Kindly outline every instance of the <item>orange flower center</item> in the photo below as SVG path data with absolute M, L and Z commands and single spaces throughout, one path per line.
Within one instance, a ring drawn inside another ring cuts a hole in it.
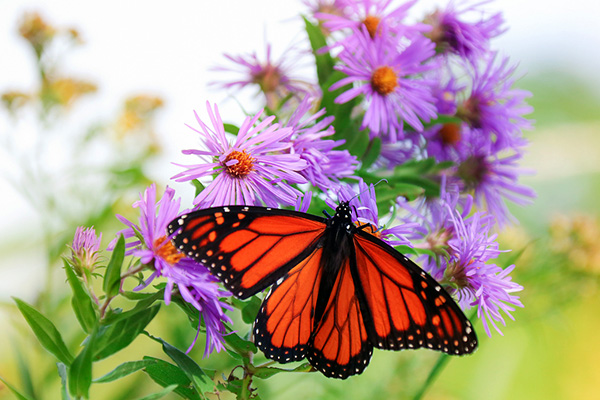
M 374 38 L 380 21 L 381 20 L 377 17 L 369 15 L 364 19 L 363 23 L 372 39 L 373 38 Z
M 172 265 L 176 264 L 181 258 L 185 257 L 185 255 L 177 250 L 171 241 L 161 244 L 166 240 L 166 236 L 162 236 L 154 241 L 153 245 L 154 248 L 158 248 L 156 252 L 157 255 Z
M 461 138 L 460 125 L 455 123 L 445 123 L 439 131 L 438 134 L 444 144 L 453 146 L 460 142 Z
M 364 232 L 368 233 L 380 239 L 381 237 L 381 231 L 376 227 L 371 224 L 368 224 L 368 226 L 362 228 Z M 353 223 L 358 227 L 364 226 L 366 224 L 356 221 Z
M 228 174 L 237 178 L 242 178 L 248 175 L 252 171 L 254 170 L 253 166 L 256 159 L 244 151 L 241 152 L 237 151 L 232 151 L 225 159 L 222 164 L 225 168 Z M 232 160 L 236 160 L 238 162 L 231 163 Z
M 382 95 L 387 95 L 392 92 L 398 85 L 398 77 L 394 71 L 388 66 L 383 66 L 376 69 L 373 74 L 371 80 L 371 85 L 375 91 Z

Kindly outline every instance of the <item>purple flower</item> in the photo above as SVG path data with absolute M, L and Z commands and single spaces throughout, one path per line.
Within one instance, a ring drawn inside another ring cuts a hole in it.
M 490 39 L 502 34 L 505 30 L 502 26 L 503 20 L 501 13 L 494 14 L 486 18 L 480 17 L 477 22 L 467 22 L 466 14 L 482 15 L 479 7 L 491 1 L 482 1 L 471 5 L 457 6 L 454 1 L 450 1 L 445 9 L 436 11 L 425 17 L 424 22 L 433 28 L 427 35 L 436 45 L 436 53 L 452 53 L 468 60 L 472 63 L 476 63 L 477 59 L 487 52 Z
M 423 132 L 423 136 L 426 140 L 427 157 L 433 157 L 438 161 L 448 161 L 459 162 L 464 161 L 464 157 L 468 157 L 471 146 L 469 146 L 470 140 L 472 136 L 472 131 L 467 124 L 461 123 L 448 122 L 443 124 L 434 125 Z
M 337 193 L 338 197 L 338 201 L 349 201 L 352 208 L 355 212 L 353 215 L 356 226 L 369 225 L 364 231 L 372 234 L 387 243 L 393 246 L 404 245 L 413 247 L 407 237 L 418 224 L 413 223 L 401 224 L 396 226 L 383 228 L 379 226 L 379 217 L 375 191 L 373 184 L 368 185 L 361 179 L 358 185 L 358 191 L 356 191 L 349 185 L 343 185 Z M 326 198 L 326 202 L 331 208 L 335 209 L 336 205 L 330 198 Z
M 324 191 L 338 186 L 340 179 L 351 177 L 358 165 L 358 160 L 346 150 L 334 150 L 334 148 L 343 144 L 344 140 L 335 141 L 324 138 L 335 134 L 334 128 L 330 125 L 335 117 L 329 116 L 319 120 L 325 113 L 325 108 L 310 116 L 306 116 L 312 105 L 309 98 L 305 97 L 285 126 L 293 129 L 291 153 L 297 154 L 307 163 L 307 167 L 300 172 L 312 185 Z
M 308 164 L 297 154 L 290 154 L 292 128 L 280 128 L 278 124 L 271 124 L 275 117 L 271 116 L 259 122 L 262 111 L 252 117 L 247 117 L 240 128 L 234 142 L 230 143 L 225 133 L 224 126 L 215 104 L 214 112 L 207 101 L 207 108 L 213 129 L 208 126 L 195 114 L 201 130 L 188 126 L 200 135 L 205 150 L 184 150 L 183 154 L 192 154 L 202 158 L 202 163 L 185 166 L 186 170 L 172 177 L 178 182 L 207 177 L 216 175 L 210 184 L 195 198 L 194 203 L 200 208 L 224 205 L 259 205 L 263 203 L 271 207 L 277 207 L 278 203 L 293 205 L 300 192 L 289 185 L 289 183 L 307 183 L 301 172 Z
M 429 68 L 422 63 L 434 55 L 434 43 L 421 36 L 417 36 L 403 49 L 399 50 L 397 46 L 384 38 L 385 32 L 371 39 L 365 29 L 357 34 L 357 48 L 347 48 L 339 55 L 342 65 L 335 67 L 348 76 L 333 84 L 330 89 L 334 90 L 349 84 L 354 86 L 336 98 L 335 103 L 345 103 L 361 95 L 365 97 L 366 109 L 361 128 L 369 127 L 371 137 L 387 135 L 391 143 L 403 136 L 403 126 L 404 120 L 418 131 L 424 129 L 420 118 L 427 121 L 437 116 L 431 91 L 431 82 L 415 77 Z
M 280 101 L 290 95 L 298 95 L 306 93 L 313 93 L 315 90 L 314 85 L 300 79 L 294 78 L 291 74 L 292 67 L 285 61 L 298 59 L 285 54 L 277 61 L 272 60 L 271 51 L 271 46 L 267 44 L 266 53 L 266 59 L 263 63 L 255 53 L 236 56 L 225 54 L 223 55 L 234 64 L 232 67 L 216 67 L 212 69 L 216 71 L 232 72 L 241 75 L 238 79 L 234 80 L 212 83 L 212 85 L 227 89 L 236 88 L 243 88 L 249 86 L 255 86 L 265 95 L 267 108 L 276 109 Z
M 416 0 L 411 0 L 394 9 L 390 7 L 392 0 L 340 0 L 337 5 L 343 12 L 331 13 L 316 13 L 315 17 L 323 21 L 323 26 L 330 31 L 333 32 L 345 29 L 353 33 L 351 36 L 337 43 L 336 46 L 341 44 L 348 45 L 353 43 L 353 36 L 364 27 L 371 38 L 375 37 L 377 32 L 386 29 L 391 32 L 395 32 L 407 28 L 400 23 L 406 16 L 408 11 L 416 2 Z
M 414 230 L 410 237 L 416 248 L 425 252 L 416 261 L 437 280 L 457 295 L 461 308 L 467 309 L 473 306 L 478 306 L 478 315 L 482 320 L 486 333 L 490 336 L 489 322 L 500 332 L 495 321 L 504 322 L 501 310 L 511 317 L 510 313 L 516 306 L 523 307 L 518 297 L 510 294 L 523 289 L 520 285 L 513 283 L 508 275 L 514 269 L 514 265 L 504 269 L 488 262 L 500 254 L 495 234 L 491 234 L 490 230 L 494 224 L 494 217 L 484 212 L 476 212 L 471 215 L 472 200 L 470 196 L 460 199 L 457 185 L 449 185 L 447 190 L 443 179 L 441 196 L 437 199 L 428 199 L 413 207 L 399 198 L 399 206 L 408 211 L 409 215 L 402 218 L 403 221 L 419 222 L 420 227 Z
M 98 236 L 96 236 L 95 228 L 78 227 L 76 230 L 73 241 L 71 246 L 72 254 L 70 261 L 76 272 L 81 275 L 86 271 L 93 271 L 98 261 L 99 253 L 98 254 L 100 243 L 101 243 L 102 233 Z
M 223 336 L 226 332 L 225 323 L 232 323 L 231 319 L 223 311 L 232 308 L 218 298 L 232 295 L 218 287 L 217 280 L 209 272 L 207 268 L 177 251 L 173 245 L 167 233 L 167 225 L 174 219 L 180 215 L 180 199 L 174 200 L 174 190 L 167 187 L 162 198 L 156 202 L 156 187 L 153 183 L 133 206 L 140 209 L 140 216 L 138 225 L 117 214 L 117 218 L 128 227 L 117 234 L 123 234 L 125 238 L 136 238 L 126 244 L 126 254 L 139 257 L 142 264 L 147 264 L 155 270 L 137 290 L 147 287 L 155 278 L 162 277 L 167 279 L 164 297 L 165 304 L 170 304 L 172 292 L 175 284 L 184 300 L 192 305 L 199 311 L 206 328 L 206 345 L 204 355 L 208 356 L 214 350 L 219 351 L 223 349 Z M 188 352 L 195 343 L 195 338 Z
M 519 298 L 511 293 L 523 290 L 522 286 L 515 283 L 509 275 L 516 266 L 512 265 L 503 270 L 495 264 L 489 263 L 490 259 L 497 258 L 500 253 L 495 234 L 490 235 L 489 230 L 493 224 L 485 213 L 477 212 L 465 220 L 459 213 L 451 213 L 454 229 L 454 237 L 448 241 L 450 255 L 445 273 L 445 281 L 455 287 L 461 307 L 466 308 L 477 305 L 477 315 L 482 321 L 486 333 L 491 336 L 489 323 L 501 334 L 502 333 L 496 324 L 496 320 L 505 325 L 501 310 L 513 320 L 511 313 L 517 307 L 524 307 Z
M 519 148 L 512 153 L 499 155 L 484 145 L 477 146 L 477 139 L 471 139 L 472 148 L 470 152 L 456 168 L 456 176 L 460 179 L 463 186 L 463 191 L 473 191 L 477 206 L 485 209 L 495 217 L 500 227 L 514 219 L 510 213 L 505 203 L 505 199 L 520 205 L 530 204 L 536 196 L 535 192 L 530 188 L 518 183 L 519 176 L 531 172 L 519 167 L 519 162 L 522 156 Z
M 496 55 L 492 54 L 484 62 L 483 69 L 476 67 L 472 70 L 473 83 L 470 94 L 458 107 L 456 115 L 469 124 L 471 128 L 478 129 L 493 145 L 493 149 L 497 151 L 509 147 L 516 147 L 522 145 L 522 129 L 531 129 L 531 121 L 522 116 L 533 112 L 532 107 L 525 103 L 524 99 L 531 96 L 530 92 L 524 90 L 511 88 L 516 80 L 512 76 L 517 66 L 510 67 L 508 58 L 502 59 L 500 63 L 496 65 Z

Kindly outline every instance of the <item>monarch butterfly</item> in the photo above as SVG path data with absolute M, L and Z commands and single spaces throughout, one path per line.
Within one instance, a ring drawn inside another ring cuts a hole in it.
M 326 218 L 300 212 L 251 206 L 226 206 L 200 210 L 183 215 L 171 222 L 168 229 L 178 250 L 205 265 L 239 298 L 245 299 L 273 285 L 263 301 L 253 327 L 254 342 L 268 358 L 284 363 L 307 358 L 311 365 L 328 377 L 344 379 L 363 372 L 371 358 L 373 347 L 388 350 L 414 349 L 424 347 L 457 355 L 472 353 L 477 346 L 477 337 L 470 322 L 449 294 L 431 277 L 403 254 L 365 230 L 370 225 L 356 226 L 352 221 L 352 212 L 348 202 L 340 202 L 333 216 Z

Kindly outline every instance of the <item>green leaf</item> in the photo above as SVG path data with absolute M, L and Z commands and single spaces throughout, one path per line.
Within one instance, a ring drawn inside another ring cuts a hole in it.
M 197 363 L 186 354 L 180 350 L 161 339 L 157 339 L 162 343 L 163 350 L 186 374 L 194 386 L 200 394 L 207 392 L 213 391 L 214 387 L 214 383 L 211 378 L 207 375 Z
M 197 179 L 192 179 L 191 182 L 195 189 L 195 197 L 199 195 L 205 188 L 205 186 Z
M 194 387 L 191 385 L 191 381 L 185 373 L 178 367 L 163 360 L 147 356 L 145 356 L 143 360 L 150 360 L 155 362 L 147 366 L 144 370 L 156 383 L 164 387 L 167 387 L 174 384 L 178 385 L 174 392 L 186 399 L 196 400 L 200 400 L 201 397 Z
M 94 336 L 92 335 L 82 350 L 72 363 L 68 371 L 68 386 L 70 394 L 76 397 L 80 397 L 89 398 L 89 390 L 92 380 L 92 357 L 94 350 Z
M 51 353 L 59 360 L 70 367 L 73 357 L 67 348 L 60 333 L 52 322 L 30 305 L 20 299 L 13 297 L 13 298 L 21 312 L 42 346 Z
M 240 300 L 236 298 L 233 298 L 233 305 L 237 308 L 241 310 L 242 319 L 245 323 L 249 324 L 253 323 L 256 317 L 263 301 L 256 296 L 252 296 L 252 297 L 245 301 Z
M 152 320 L 160 309 L 160 303 L 149 308 L 140 310 L 134 310 L 120 314 L 117 320 L 106 326 L 101 326 L 99 330 L 96 334 L 96 343 L 94 356 L 94 360 L 100 360 L 113 354 L 128 346 L 145 328 Z
M 326 39 L 321 29 L 318 25 L 313 24 L 307 19 L 303 17 L 307 34 L 311 45 L 312 51 L 315 57 L 318 78 L 320 86 L 323 86 L 327 81 L 333 71 L 334 61 L 328 51 L 323 53 L 324 52 L 318 51 L 327 46 Z
M 18 390 L 12 385 L 0 376 L 0 381 L 4 383 L 9 390 L 13 393 L 18 400 L 34 400 L 30 397 L 29 397 L 22 393 Z
M 68 374 L 67 366 L 64 364 L 60 362 L 59 362 L 55 365 L 57 365 L 58 374 L 59 374 L 61 381 L 61 396 L 62 400 L 70 400 L 70 396 L 69 395 L 67 386 Z
M 25 356 L 29 353 L 23 352 L 20 345 L 14 342 L 13 347 L 15 350 L 15 354 L 17 362 L 20 379 L 23 387 L 23 391 L 30 397 L 35 398 L 37 397 L 35 393 L 33 382 L 31 374 L 31 369 L 27 358 Z
M 322 95 L 321 106 L 326 108 L 328 115 L 333 115 L 335 118 L 332 124 L 335 129 L 335 133 L 332 138 L 333 140 L 346 139 L 351 139 L 360 129 L 360 122 L 350 118 L 352 110 L 358 101 L 358 97 L 342 104 L 336 104 L 335 99 L 341 94 L 351 88 L 351 85 L 347 85 L 332 91 L 328 89 L 335 83 L 346 76 L 346 75 L 339 71 L 333 71 L 325 84 L 322 88 Z
M 379 137 L 375 137 L 369 144 L 361 158 L 361 164 L 362 162 L 361 168 L 366 169 L 370 167 L 374 163 L 381 153 L 382 143 L 381 139 Z
M 138 400 L 152 400 L 159 399 L 163 397 L 167 394 L 172 392 L 179 386 L 175 384 L 174 384 L 164 388 L 162 391 L 145 396 Z
M 272 367 L 260 367 L 256 369 L 253 375 L 254 376 L 262 379 L 266 379 L 272 377 L 272 376 L 282 372 L 308 372 L 312 370 L 312 366 L 308 363 L 305 363 L 293 369 L 287 369 Z
M 112 297 L 119 293 L 121 278 L 121 270 L 125 254 L 125 241 L 123 235 L 120 236 L 112 252 L 112 256 L 107 266 L 103 284 L 103 289 L 107 297 Z
M 256 345 L 250 341 L 241 338 L 236 332 L 232 332 L 224 336 L 224 338 L 226 343 L 231 349 L 237 353 L 242 355 L 250 353 L 255 353 L 258 351 Z
M 132 361 L 126 362 L 121 364 L 111 371 L 101 377 L 93 380 L 94 383 L 105 383 L 114 381 L 131 374 L 139 370 L 143 369 L 152 364 L 157 362 L 153 360 L 140 360 L 138 361 Z
M 368 132 L 365 130 L 357 131 L 351 136 L 347 138 L 345 145 L 341 148 L 346 148 L 351 154 L 357 156 L 358 159 L 361 159 L 365 153 L 366 150 L 369 146 L 370 141 Z
M 223 124 L 225 132 L 230 133 L 234 135 L 237 135 L 239 131 L 239 127 L 233 124 L 227 123 L 225 123 Z
M 88 291 L 84 287 L 70 265 L 64 260 L 64 269 L 67 276 L 67 279 L 71 287 L 73 294 L 71 302 L 76 317 L 84 331 L 89 334 L 93 331 L 97 321 L 97 316 L 96 309 Z

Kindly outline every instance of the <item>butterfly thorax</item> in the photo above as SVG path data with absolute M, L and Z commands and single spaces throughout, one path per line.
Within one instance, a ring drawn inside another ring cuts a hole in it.
M 315 309 L 315 326 L 319 322 L 325 309 L 341 267 L 348 262 L 351 255 L 352 237 L 353 231 L 357 229 L 352 220 L 351 208 L 347 202 L 342 202 L 338 206 L 334 215 L 327 220 L 327 227 L 323 236 L 322 247 L 329 249 L 335 249 L 335 251 L 324 252 L 321 261 L 322 279 L 320 283 L 317 302 Z

